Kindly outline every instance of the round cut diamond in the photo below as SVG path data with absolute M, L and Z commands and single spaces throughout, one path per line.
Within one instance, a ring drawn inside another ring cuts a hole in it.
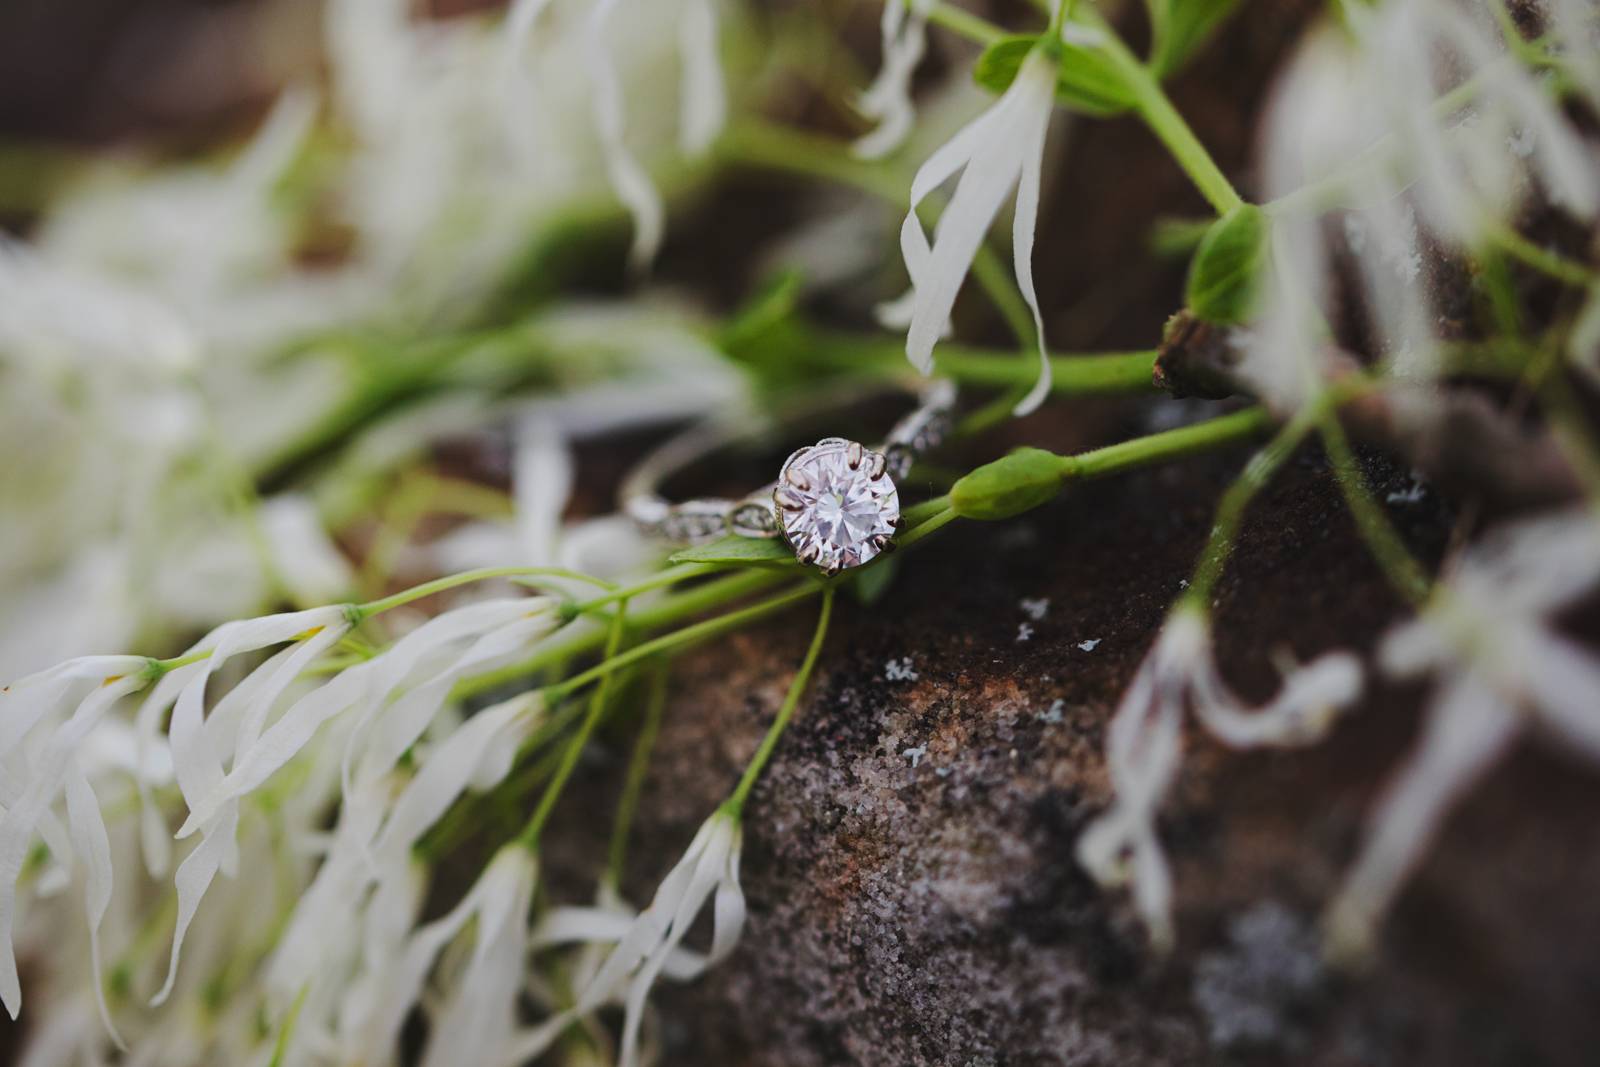
M 891 477 L 885 472 L 882 457 L 864 450 L 858 445 L 834 439 L 797 453 L 785 465 L 775 497 L 784 534 L 799 558 L 830 573 L 864 564 L 881 553 L 899 525 L 898 493 Z

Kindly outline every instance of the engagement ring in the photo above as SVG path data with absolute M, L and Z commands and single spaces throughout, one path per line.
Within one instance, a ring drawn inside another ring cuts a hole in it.
M 695 499 L 670 504 L 659 491 L 666 478 L 751 432 L 750 425 L 698 428 L 672 440 L 643 461 L 625 481 L 621 491 L 623 509 L 645 532 L 679 542 L 700 543 L 729 533 L 750 538 L 784 538 L 799 560 L 829 575 L 861 565 L 893 548 L 893 539 L 902 524 L 898 485 L 920 455 L 939 444 L 948 433 L 956 392 L 953 382 L 935 379 L 918 390 L 918 408 L 898 421 L 880 446 L 874 449 L 843 437 L 829 437 L 793 452 L 781 466 L 777 480 L 740 499 Z

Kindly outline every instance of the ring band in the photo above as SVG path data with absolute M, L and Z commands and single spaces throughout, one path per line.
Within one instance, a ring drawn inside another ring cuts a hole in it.
M 790 454 L 776 480 L 740 499 L 698 498 L 671 504 L 659 491 L 666 479 L 706 456 L 762 429 L 748 422 L 700 427 L 669 441 L 645 459 L 625 480 L 620 493 L 623 510 L 644 532 L 678 542 L 701 543 L 729 533 L 750 538 L 785 538 L 800 560 L 830 574 L 859 565 L 892 548 L 892 538 L 900 523 L 897 481 L 903 479 L 919 456 L 938 445 L 948 434 L 957 390 L 952 382 L 938 378 L 917 389 L 918 408 L 897 421 L 881 445 L 873 450 L 846 438 L 830 437 Z

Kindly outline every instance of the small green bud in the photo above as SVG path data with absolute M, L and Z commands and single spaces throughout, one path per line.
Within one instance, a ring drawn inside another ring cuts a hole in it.
M 1064 481 L 1066 466 L 1061 458 L 1050 452 L 1035 448 L 1021 448 L 966 475 L 953 486 L 949 495 L 951 507 L 961 517 L 982 520 L 1006 519 L 1046 503 L 1058 494 Z

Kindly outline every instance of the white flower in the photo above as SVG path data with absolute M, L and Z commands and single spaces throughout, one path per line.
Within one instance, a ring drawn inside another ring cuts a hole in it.
M 459 1063 L 494 1064 L 510 1045 L 516 1029 L 517 1007 L 524 983 L 529 935 L 528 919 L 538 869 L 532 852 L 513 844 L 494 858 L 483 880 L 495 879 L 478 905 L 472 953 L 431 1024 L 422 1067 L 447 1067 Z
M 607 39 L 607 24 L 616 6 L 616 0 L 596 0 L 585 24 L 584 45 L 591 74 L 593 118 L 603 147 L 607 174 L 617 195 L 633 217 L 634 237 L 628 256 L 634 270 L 643 270 L 653 260 L 663 238 L 664 226 L 664 207 L 659 191 L 625 141 L 622 91 Z
M 683 71 L 679 136 L 681 150 L 688 155 L 696 155 L 708 149 L 726 123 L 727 103 L 719 54 L 718 21 L 715 0 L 687 0 L 680 18 L 679 52 Z
M 884 3 L 881 17 L 882 51 L 880 71 L 872 84 L 861 96 L 857 106 L 863 115 L 878 122 L 876 128 L 856 141 L 852 150 L 860 157 L 874 159 L 888 155 L 903 143 L 913 124 L 914 112 L 910 93 L 912 76 L 925 51 L 927 15 L 934 0 L 913 0 L 908 4 L 899 0 Z
M 649 992 L 659 974 L 676 972 L 690 978 L 725 958 L 737 944 L 747 911 L 738 875 L 742 833 L 737 817 L 721 809 L 704 823 L 681 859 L 661 882 L 649 907 L 618 931 L 614 919 L 592 909 L 563 915 L 540 929 L 538 935 L 546 943 L 572 939 L 615 940 L 616 944 L 598 970 L 583 987 L 573 1008 L 526 1032 L 510 1045 L 505 1065 L 520 1063 L 544 1050 L 572 1019 L 587 1015 L 622 995 L 626 1016 L 617 1067 L 638 1067 L 640 1029 Z M 683 953 L 680 944 L 703 907 L 714 895 L 711 951 L 703 958 Z
M 282 1010 L 304 992 L 306 999 L 298 1025 L 312 1032 L 314 1040 L 331 1041 L 321 1030 L 359 982 L 350 981 L 359 964 L 367 973 L 380 973 L 411 926 L 421 902 L 420 880 L 413 878 L 408 856 L 402 855 L 398 870 L 389 873 L 388 893 L 369 893 L 374 876 L 367 850 L 390 798 L 388 783 L 373 783 L 370 787 L 344 797 L 324 858 L 310 884 L 300 895 L 264 971 L 266 989 Z
M 924 375 L 932 371 L 934 347 L 945 329 L 957 295 L 989 227 L 1009 194 L 1016 189 L 1013 229 L 1013 257 L 1018 286 L 1034 317 L 1041 367 L 1037 384 L 1016 408 L 1018 415 L 1035 409 L 1050 391 L 1050 370 L 1041 315 L 1032 275 L 1032 250 L 1039 203 L 1043 148 L 1053 107 L 1058 61 L 1048 47 L 1036 47 L 1024 60 L 1013 83 L 991 107 L 958 132 L 917 170 L 910 190 L 910 209 L 901 228 L 901 248 L 914 293 L 906 348 L 908 358 Z M 959 171 L 962 177 L 940 218 L 931 248 L 915 209 L 925 198 Z
M 616 67 L 621 33 L 613 17 L 616 0 L 595 0 L 583 24 L 581 48 L 594 127 L 599 137 L 605 170 L 617 196 L 632 216 L 635 232 L 629 259 L 634 270 L 646 269 L 659 247 L 664 231 L 664 207 L 660 194 L 633 148 L 625 140 L 624 92 Z M 719 53 L 716 0 L 685 0 L 670 14 L 676 27 L 680 72 L 678 140 L 681 152 L 692 155 L 706 151 L 726 122 L 727 102 Z M 522 48 L 551 0 L 515 0 L 505 22 L 502 82 L 508 87 L 524 87 Z M 516 114 L 519 132 L 527 131 L 530 115 Z M 638 6 L 628 12 L 629 21 L 639 20 Z M 638 105 L 638 93 L 628 98 Z M 623 54 L 625 62 L 635 58 Z
M 1348 653 L 1330 653 L 1290 673 L 1277 697 L 1259 709 L 1247 709 L 1221 678 L 1212 657 L 1208 620 L 1196 609 L 1180 606 L 1170 617 L 1111 720 L 1107 738 L 1107 759 L 1114 792 L 1113 806 L 1088 827 L 1078 842 L 1078 860 L 1103 886 L 1132 883 L 1136 907 L 1155 945 L 1163 950 L 1172 944 L 1170 873 L 1156 834 L 1156 813 L 1179 768 L 1184 717 L 1191 710 L 1200 724 L 1224 743 L 1237 748 L 1301 745 L 1321 738 L 1337 710 L 1355 700 L 1360 686 L 1359 663 Z
M 173 703 L 168 735 L 178 784 L 191 813 L 188 830 L 200 829 L 203 838 L 178 867 L 175 877 L 178 897 L 177 918 L 167 978 L 152 1003 L 162 1004 L 172 992 L 184 937 L 203 898 L 219 870 L 232 876 L 237 870 L 238 796 L 210 807 L 197 819 L 195 809 L 219 793 L 225 780 L 224 755 L 231 751 L 234 767 L 255 748 L 280 697 L 297 678 L 349 630 L 352 618 L 344 606 L 332 606 L 225 624 L 206 639 L 207 658 L 171 673 L 180 675 L 183 684 Z M 212 675 L 233 656 L 284 643 L 290 644 L 244 678 L 206 713 L 206 687 Z
M 420 737 L 445 703 L 456 681 L 473 670 L 489 670 L 525 652 L 531 642 L 549 632 L 559 621 L 550 599 L 534 597 L 476 603 L 432 618 L 377 657 L 348 670 L 298 698 L 267 726 L 285 688 L 349 629 L 349 610 L 333 607 L 223 626 L 201 645 L 213 649 L 207 660 L 172 671 L 180 680 L 153 693 L 139 717 L 152 724 L 179 685 L 169 733 L 178 780 L 191 813 L 176 835 L 181 838 L 200 832 L 202 839 L 177 870 L 178 916 L 167 980 L 155 1002 L 163 1002 L 172 990 L 185 933 L 218 870 L 232 872 L 238 861 L 236 841 L 240 801 L 298 754 L 330 718 L 360 708 L 352 727 L 344 761 L 345 796 L 350 797 L 373 786 Z M 230 655 L 292 639 L 296 641 L 255 670 L 226 695 L 207 717 L 202 712 L 206 678 Z M 219 753 L 232 748 L 232 763 L 225 771 Z M 352 761 L 359 751 L 360 761 L 352 773 Z
M 1429 374 L 1435 365 L 1431 302 L 1422 273 L 1421 234 L 1404 188 L 1389 168 L 1367 160 L 1386 128 L 1387 106 L 1382 95 L 1365 92 L 1370 75 L 1362 68 L 1363 56 L 1343 33 L 1330 29 L 1312 35 L 1275 87 L 1264 125 L 1261 168 L 1265 194 L 1275 203 L 1270 216 L 1270 260 L 1259 318 L 1246 337 L 1241 370 L 1255 392 L 1281 413 L 1293 412 L 1319 390 L 1326 373 L 1327 325 L 1333 293 L 1335 258 L 1349 251 L 1377 346 L 1395 370 L 1408 374 Z M 1350 212 L 1339 235 L 1322 218 L 1323 204 L 1295 205 L 1292 197 L 1308 184 L 1338 174 L 1344 179 Z
M 1597 38 L 1600 34 L 1600 26 L 1595 7 L 1587 0 L 1549 0 L 1545 5 L 1550 29 L 1561 46 L 1562 58 L 1567 69 L 1588 97 L 1592 106 L 1600 106 L 1600 49 L 1597 45 Z
M 1388 4 L 1377 13 L 1351 8 L 1352 21 L 1369 65 L 1365 87 L 1388 105 L 1388 129 L 1417 175 L 1419 206 L 1435 228 L 1465 245 L 1481 241 L 1484 219 L 1508 221 L 1523 195 L 1515 184 L 1523 168 L 1538 179 L 1552 200 L 1583 218 L 1593 217 L 1600 192 L 1590 153 L 1559 107 L 1532 75 L 1507 54 L 1496 24 L 1485 11 L 1468 12 L 1444 0 L 1414 0 Z M 1466 119 L 1440 119 L 1431 65 L 1417 62 L 1416 56 L 1434 52 L 1452 57 L 1479 86 Z M 1533 139 L 1524 162 L 1512 147 L 1527 136 Z
M 103 1024 L 119 1048 L 127 1047 L 112 1020 L 106 1000 L 100 945 L 100 927 L 110 903 L 114 882 L 114 875 L 109 838 L 97 798 L 77 759 L 69 765 L 65 786 L 67 812 L 75 850 L 86 867 L 85 907 L 91 947 L 91 975 L 97 1007 Z
M 406 751 L 415 744 L 444 705 L 455 684 L 469 674 L 493 670 L 527 654 L 532 645 L 561 625 L 557 602 L 550 597 L 516 597 L 471 604 L 439 615 L 404 637 L 382 655 L 346 673 L 360 673 L 364 706 L 352 732 L 345 756 L 345 780 L 386 775 Z
M 1366 842 L 1329 911 L 1326 929 L 1334 952 L 1357 958 L 1368 950 L 1377 925 L 1407 877 L 1416 868 L 1448 810 L 1530 729 L 1547 741 L 1600 764 L 1600 657 L 1556 631 L 1549 616 L 1586 594 L 1600 579 L 1600 529 L 1589 512 L 1577 510 L 1501 528 L 1464 553 L 1454 574 L 1422 617 L 1397 627 L 1385 637 L 1380 653 L 1384 669 L 1395 676 L 1436 675 L 1437 681 L 1420 742 L 1371 811 Z
M 424 983 L 443 949 L 473 921 L 475 929 L 473 951 L 448 994 L 443 1012 L 435 1019 L 423 1062 L 495 1063 L 501 1061 L 511 1044 L 529 934 L 528 917 L 539 865 L 531 852 L 518 843 L 501 848 L 467 896 L 449 913 L 414 932 L 386 974 L 383 993 L 379 996 L 363 1050 L 377 1058 L 391 1056 L 406 1016 L 420 1000 Z
M 14 1020 L 21 1008 L 21 992 L 12 940 L 18 880 L 40 822 L 52 823 L 51 809 L 66 783 L 80 773 L 72 765 L 81 745 L 119 699 L 147 685 L 146 659 L 127 657 L 87 657 L 38 674 L 0 691 L 0 801 L 6 808 L 0 819 L 0 999 Z M 104 908 L 96 908 L 101 892 L 108 892 L 110 871 L 98 869 L 98 843 L 81 807 L 84 799 L 80 791 L 76 799 L 79 845 L 90 847 L 91 881 L 88 901 L 92 918 Z M 50 847 L 62 857 L 71 855 L 72 844 L 53 832 Z M 51 727 L 38 744 L 22 745 L 43 724 Z
M 456 728 L 424 755 L 420 769 L 393 802 L 370 848 L 380 868 L 402 861 L 427 830 L 467 791 L 483 792 L 505 779 L 522 744 L 539 726 L 545 709 L 540 691 L 533 690 L 479 711 Z
M 335 716 L 360 708 L 346 748 L 344 779 L 382 777 L 418 738 L 443 706 L 456 680 L 476 670 L 490 670 L 527 651 L 529 645 L 560 623 L 554 602 L 541 596 L 490 600 L 457 608 L 428 620 L 375 658 L 341 672 L 328 683 L 301 696 L 236 759 L 227 774 L 191 803 L 191 814 L 177 835 L 184 838 L 214 817 L 224 804 L 254 790 L 298 753 L 322 725 Z
M 597 891 L 595 904 L 589 907 L 565 906 L 551 909 L 541 916 L 532 933 L 532 944 L 535 949 L 577 944 L 589 949 L 608 949 L 625 939 L 634 929 L 638 914 L 609 882 L 602 882 Z M 680 946 L 671 951 L 663 966 L 662 974 L 676 981 L 686 981 L 698 976 L 710 965 L 706 956 Z M 604 964 L 608 951 L 576 965 L 573 970 L 574 984 L 580 988 L 586 987 Z
M 1425 266 L 1424 235 L 1473 250 L 1515 224 L 1518 211 L 1535 184 L 1554 202 L 1584 219 L 1594 216 L 1600 193 L 1592 151 L 1547 91 L 1506 49 L 1497 29 L 1479 5 L 1460 5 L 1440 0 L 1396 0 L 1373 9 L 1355 4 L 1347 9 L 1351 33 L 1330 29 L 1311 35 L 1275 88 L 1262 136 L 1263 190 L 1271 202 L 1272 264 L 1260 319 L 1248 338 L 1241 370 L 1262 397 L 1281 410 L 1293 410 L 1316 390 L 1323 375 L 1328 323 L 1343 313 L 1334 307 L 1335 261 L 1347 256 L 1377 353 L 1393 371 L 1424 377 L 1437 371 L 1437 340 Z M 1438 106 L 1445 89 L 1473 85 L 1468 102 L 1449 111 Z M 1348 210 L 1341 227 L 1329 227 L 1323 216 L 1332 202 Z M 1449 68 L 1452 81 L 1441 85 L 1435 72 Z
M 604 963 L 578 1001 L 579 1012 L 592 1011 L 611 996 L 619 983 L 627 979 L 626 1015 L 618 1067 L 636 1067 L 639 1029 L 648 992 L 675 953 L 708 898 L 713 898 L 713 941 L 705 963 L 712 966 L 732 952 L 742 931 L 746 906 L 738 876 L 743 831 L 735 816 L 719 811 L 705 822 L 681 860 L 664 879 L 651 902 Z

